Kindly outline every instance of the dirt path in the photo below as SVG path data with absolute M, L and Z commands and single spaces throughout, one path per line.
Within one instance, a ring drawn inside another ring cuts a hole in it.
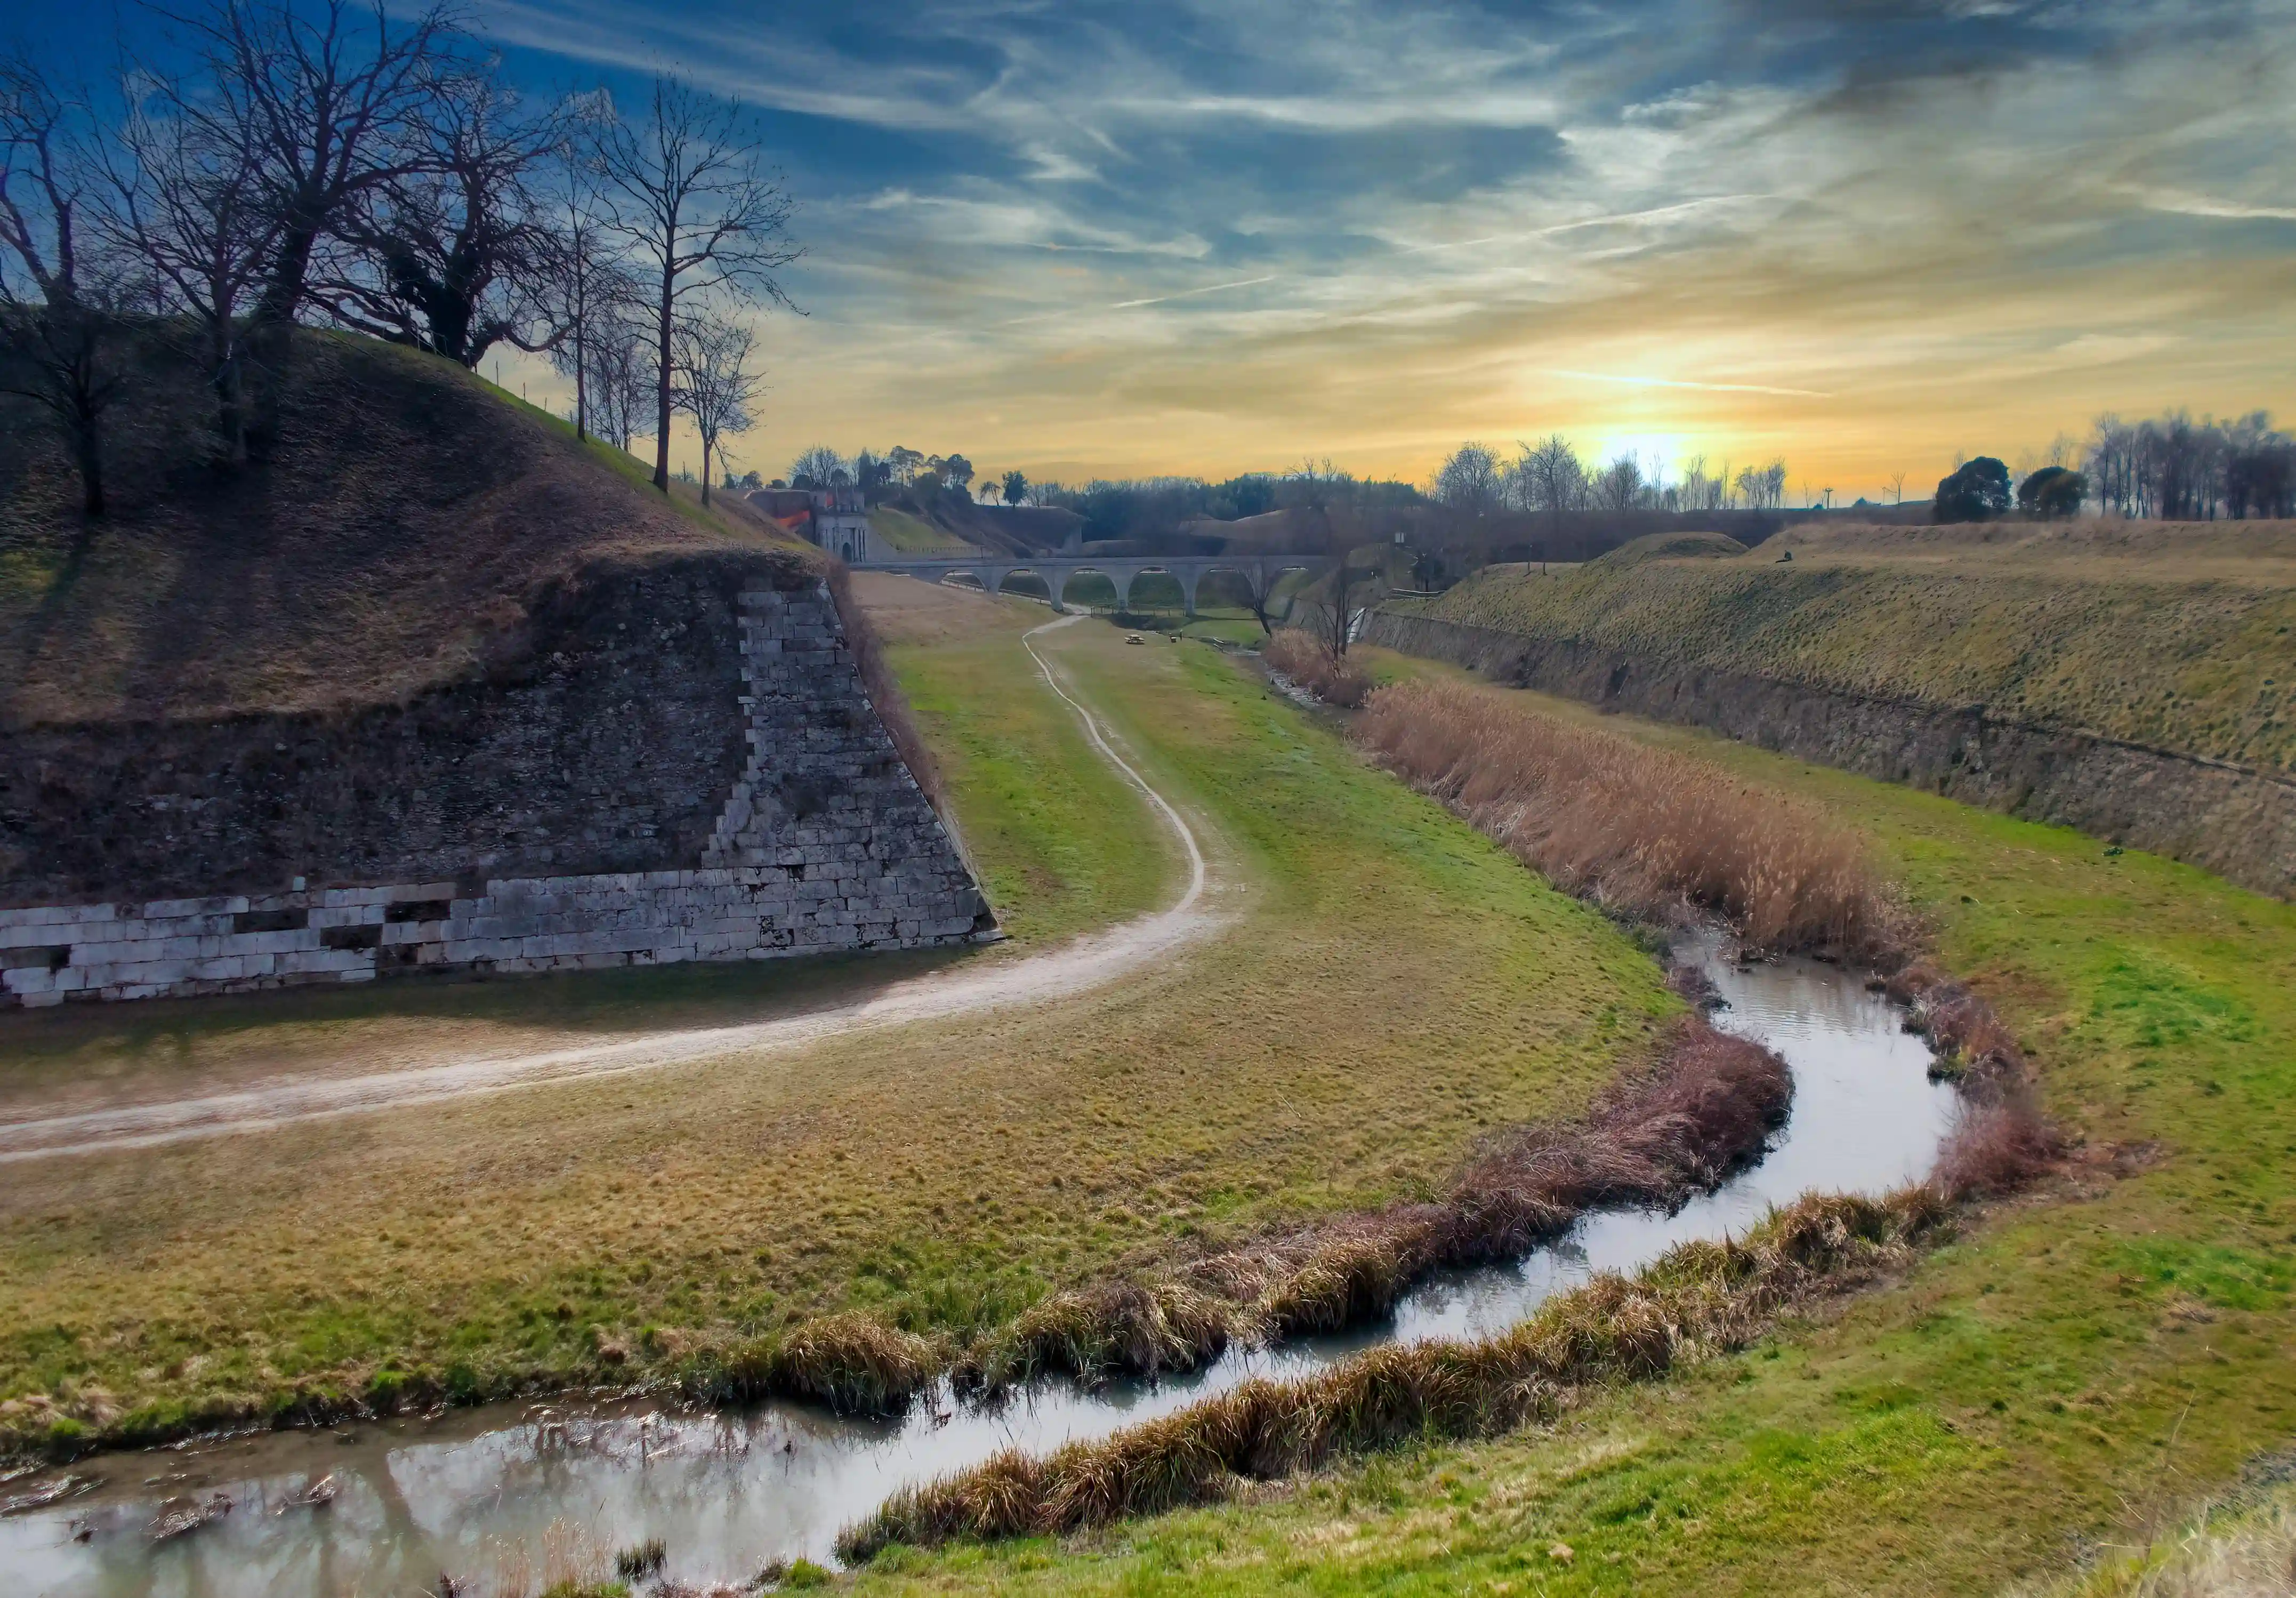
M 1106 985 L 1211 935 L 1228 918 L 1202 906 L 1209 875 L 1199 839 L 1180 811 L 1112 746 L 1099 719 L 1061 682 L 1036 641 L 1086 618 L 1071 614 L 1032 630 L 1021 639 L 1053 692 L 1076 711 L 1095 750 L 1142 793 L 1179 841 L 1190 868 L 1184 890 L 1172 906 L 1039 954 L 975 964 L 898 982 L 868 999 L 763 1022 L 633 1034 L 605 1042 L 514 1054 L 498 1054 L 325 1079 L 281 1077 L 218 1092 L 44 1116 L 32 1105 L 0 1119 L 0 1164 L 139 1148 L 373 1110 L 401 1108 L 463 1097 L 642 1071 L 732 1053 L 786 1053 L 856 1034 L 1020 1005 L 1037 1006 Z

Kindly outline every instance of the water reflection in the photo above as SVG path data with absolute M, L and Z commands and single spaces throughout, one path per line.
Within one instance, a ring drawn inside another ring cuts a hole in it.
M 1677 1240 L 1743 1231 L 1774 1205 L 1813 1190 L 1882 1191 L 1925 1172 L 1954 1110 L 1950 1090 L 1929 1081 L 1927 1048 L 1851 973 L 1808 961 L 1735 968 L 1711 941 L 1693 951 L 1727 1003 L 1716 1023 L 1778 1050 L 1794 1071 L 1792 1118 L 1762 1162 L 1673 1215 L 1621 1212 L 1588 1216 L 1554 1246 L 1517 1264 L 1447 1275 L 1415 1290 L 1390 1323 L 1266 1352 L 1236 1352 L 1189 1378 L 1083 1392 L 1059 1384 L 1031 1390 L 992 1410 L 958 1406 L 944 1392 L 897 1423 L 841 1420 L 803 1406 L 772 1404 L 736 1415 L 670 1413 L 639 1402 L 547 1409 L 508 1405 L 314 1432 L 284 1432 L 91 1462 L 79 1468 L 95 1485 L 70 1500 L 0 1520 L 0 1565 L 8 1590 L 67 1598 L 239 1598 L 242 1594 L 406 1594 L 434 1586 L 441 1571 L 486 1585 L 499 1569 L 540 1569 L 552 1526 L 591 1528 L 621 1544 L 660 1536 L 669 1549 L 668 1575 L 687 1582 L 744 1581 L 772 1558 L 826 1557 L 837 1531 L 898 1487 L 974 1462 L 1004 1446 L 1042 1450 L 1168 1412 L 1256 1375 L 1300 1373 L 1386 1339 L 1471 1336 L 1499 1330 L 1596 1271 L 1636 1269 Z M 219 1493 L 232 1506 L 196 1529 L 155 1543 L 150 1530 L 163 1512 L 210 1505 Z M 336 1493 L 323 1508 L 299 1502 L 331 1478 Z

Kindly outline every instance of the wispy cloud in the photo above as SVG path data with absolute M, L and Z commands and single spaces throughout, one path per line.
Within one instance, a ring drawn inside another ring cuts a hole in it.
M 2152 210 L 2211 218 L 2245 220 L 2263 219 L 2296 221 L 2296 206 L 2259 205 L 2175 190 L 2131 186 L 2122 189 Z
M 1162 295 L 1116 302 L 1108 309 L 1125 309 L 1166 303 L 1169 301 L 1262 284 L 1276 281 L 1276 275 L 1270 274 L 1259 276 L 1176 292 Z
M 603 73 L 623 95 L 660 64 L 754 105 L 800 199 L 807 255 L 791 284 L 812 316 L 771 325 L 783 393 L 750 446 L 770 453 L 806 434 L 949 439 L 975 457 L 1103 471 L 1225 470 L 1321 453 L 1417 476 L 1449 441 L 1473 435 L 1682 436 L 1714 454 L 1779 450 L 1841 484 L 1874 483 L 1997 429 L 2000 454 L 2107 407 L 2296 408 L 2296 327 L 2285 315 L 2285 267 L 2257 251 L 2258 224 L 2296 220 L 2271 156 L 2296 144 L 2296 67 L 2281 0 L 2223 0 L 2204 29 L 2163 1 L 1751 7 L 1666 0 L 1516 8 L 1362 0 L 1177 0 L 1051 7 L 1037 0 L 701 0 L 667 10 L 627 0 L 482 0 L 491 32 L 545 59 L 537 83 Z
M 1128 310 L 1262 284 L 1277 281 L 1277 275 L 1269 275 L 1171 292 L 1164 294 L 1103 304 L 1075 306 L 1007 320 L 998 325 L 1008 328 L 1099 312 Z
M 1725 393 L 1741 393 L 1809 398 L 1833 398 L 1831 391 L 1793 387 L 1751 383 L 1716 383 L 1631 375 L 1599 373 L 1562 368 L 1547 368 L 1547 375 L 1582 381 L 1638 388 L 1678 390 Z

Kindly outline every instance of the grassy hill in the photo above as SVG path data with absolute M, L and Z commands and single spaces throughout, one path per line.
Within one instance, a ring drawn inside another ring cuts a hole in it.
M 2282 772 L 2296 770 L 2296 524 L 2263 523 L 2187 526 L 1819 527 L 1785 532 L 1751 551 L 1732 554 L 1728 539 L 1643 540 L 1578 567 L 1489 569 L 1432 601 L 1400 602 L 1394 608 L 1447 621 L 1616 649 L 1652 660 L 1760 674 L 1823 688 L 1955 706 L 1982 704 L 1998 714 Z
M 644 468 L 625 452 L 576 441 L 567 424 L 444 361 L 367 339 L 314 333 L 300 335 L 284 389 L 278 445 L 266 462 L 233 474 L 207 464 L 195 375 L 157 342 L 137 363 L 128 400 L 118 414 L 113 515 L 83 525 L 60 453 L 23 416 L 0 416 L 0 725 L 190 717 L 393 701 L 515 650 L 529 604 L 587 564 L 720 551 L 747 555 L 800 548 L 645 486 Z
M 892 506 L 879 506 L 869 510 L 870 529 L 903 554 L 964 556 L 972 552 L 975 547 L 944 529 L 909 512 Z

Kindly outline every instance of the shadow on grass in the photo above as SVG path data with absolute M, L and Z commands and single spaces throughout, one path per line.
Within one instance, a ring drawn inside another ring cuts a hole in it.
M 692 963 L 617 970 L 493 976 L 410 975 L 357 984 L 287 988 L 239 995 L 81 1006 L 0 1015 L 0 1076 L 26 1067 L 93 1056 L 190 1059 L 201 1045 L 253 1042 L 291 1031 L 352 1033 L 367 1023 L 484 1023 L 610 1038 L 615 1034 L 741 1024 L 865 1001 L 899 981 L 946 968 L 979 952 L 974 950 L 929 950 L 747 962 Z

